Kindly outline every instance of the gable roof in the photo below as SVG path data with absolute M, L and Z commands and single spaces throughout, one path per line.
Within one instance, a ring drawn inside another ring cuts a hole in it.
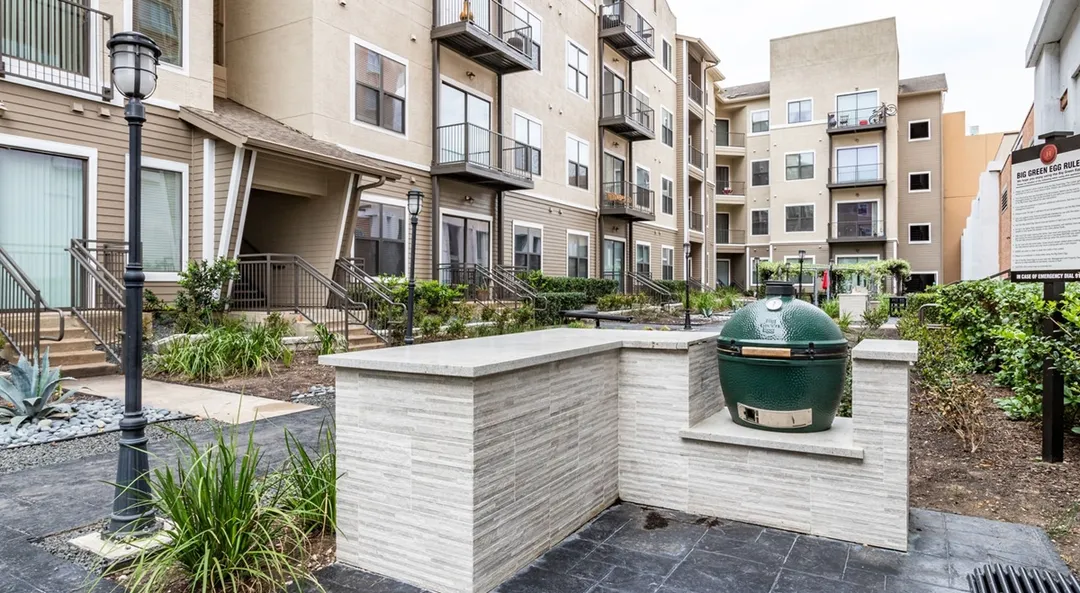
M 947 91 L 948 87 L 945 73 L 943 73 L 899 80 L 899 95 L 906 95 L 929 92 L 940 92 Z
M 750 97 L 765 96 L 770 93 L 770 81 L 759 82 L 722 88 L 722 97 L 729 100 L 741 99 Z

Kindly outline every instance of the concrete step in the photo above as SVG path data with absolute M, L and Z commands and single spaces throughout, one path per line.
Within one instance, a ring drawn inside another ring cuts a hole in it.
M 102 363 L 106 361 L 105 353 L 101 351 L 91 350 L 84 350 L 82 351 L 50 353 L 50 364 L 58 366 L 90 364 L 95 363 Z
M 95 362 L 97 363 L 75 364 L 69 364 L 61 366 L 61 377 L 82 378 L 116 374 L 119 369 L 117 365 L 106 362 Z
M 64 341 L 71 340 L 93 340 L 93 334 L 87 329 L 80 325 L 73 324 L 65 327 Z M 17 331 L 13 333 L 13 338 L 20 342 L 32 336 L 32 330 L 30 331 Z M 52 329 L 42 328 L 40 335 L 46 337 L 56 337 L 58 329 L 54 328 Z M 42 340 L 40 344 L 45 345 L 55 344 L 58 342 L 47 340 Z
M 40 343 L 39 350 L 42 353 L 48 350 L 51 355 L 67 352 L 90 351 L 94 350 L 97 343 L 92 337 L 72 337 L 69 333 L 62 341 L 58 342 L 44 340 Z
M 351 336 L 348 340 L 350 346 L 358 346 L 366 344 L 377 343 L 381 343 L 381 340 L 377 336 L 371 335 L 366 335 L 364 336 L 359 336 L 355 337 Z
M 383 342 L 377 340 L 374 342 L 366 342 L 362 344 L 358 345 L 350 344 L 349 351 L 353 352 L 377 349 L 383 348 L 385 346 Z

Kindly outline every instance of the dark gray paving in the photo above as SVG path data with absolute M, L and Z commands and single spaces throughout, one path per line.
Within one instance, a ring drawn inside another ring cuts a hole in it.
M 966 593 L 966 575 L 979 565 L 999 562 L 1060 571 L 1068 571 L 1044 532 L 1033 527 L 922 510 L 911 511 L 909 538 L 911 553 L 901 553 L 745 524 L 623 504 L 611 508 L 498 588 L 495 593 Z M 419 590 L 361 571 L 335 566 L 317 575 L 328 593 L 388 593 Z

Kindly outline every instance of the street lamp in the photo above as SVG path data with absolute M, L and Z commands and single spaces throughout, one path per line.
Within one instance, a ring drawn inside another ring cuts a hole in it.
M 803 248 L 798 251 L 799 261 L 799 279 L 798 286 L 799 284 L 798 295 L 801 300 L 803 289 L 803 263 L 805 258 L 806 252 Z
M 414 344 L 413 331 L 415 282 L 416 236 L 417 232 L 418 217 L 422 209 L 424 194 L 418 189 L 414 187 L 407 194 L 407 204 L 409 213 L 411 217 L 411 240 L 407 303 L 405 336 L 404 340 L 405 346 Z
M 691 246 L 688 241 L 683 244 L 684 249 L 685 263 L 685 281 L 684 290 L 685 294 L 684 313 L 684 330 L 691 331 L 690 308 L 690 288 Z
M 142 269 L 141 252 L 141 176 L 142 126 L 145 121 L 145 108 L 142 101 L 154 92 L 157 82 L 157 66 L 161 51 L 149 37 L 136 32 L 121 32 L 112 36 L 107 45 L 111 55 L 112 83 L 127 100 L 124 113 L 129 129 L 128 212 L 128 260 L 124 275 L 125 293 L 123 319 L 124 326 L 122 360 L 125 376 L 125 398 L 123 419 L 118 423 L 121 432 L 115 496 L 112 513 L 105 531 L 112 537 L 119 538 L 149 534 L 156 529 L 147 476 L 149 471 L 146 430 L 147 421 L 142 409 L 142 300 L 145 277 Z

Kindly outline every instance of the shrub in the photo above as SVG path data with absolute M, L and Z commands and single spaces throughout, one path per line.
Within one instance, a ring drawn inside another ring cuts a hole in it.
M 889 318 L 889 310 L 888 303 L 884 300 L 876 307 L 868 307 L 863 314 L 863 325 L 866 332 L 871 333 L 876 332 Z
M 158 297 L 154 292 L 149 289 L 144 289 L 143 296 L 143 311 L 155 313 L 168 311 L 170 308 L 169 304 Z
M 180 272 L 179 289 L 175 302 L 182 331 L 187 331 L 210 324 L 225 311 L 228 301 L 226 294 L 227 284 L 239 278 L 238 262 L 232 259 L 218 258 L 211 262 L 206 260 L 191 260 L 186 269 Z
M 821 306 L 822 311 L 829 315 L 833 320 L 840 318 L 840 308 L 838 299 L 830 299 L 823 302 Z
M 584 292 L 545 292 L 537 294 L 538 300 L 537 323 L 541 325 L 555 325 L 560 324 L 562 320 L 560 312 L 566 310 L 579 310 L 583 308 L 587 297 Z
M 415 287 L 414 300 L 417 316 L 431 315 L 449 316 L 445 310 L 463 297 L 463 292 L 455 287 L 441 283 L 437 280 L 418 281 Z M 379 281 L 388 287 L 395 302 L 406 303 L 408 296 L 408 286 L 405 278 L 398 276 L 381 276 Z
M 539 293 L 557 293 L 576 292 L 585 293 L 585 304 L 595 304 L 601 297 L 614 293 L 618 288 L 617 281 L 609 279 L 546 276 L 538 271 L 534 271 L 525 276 L 526 281 Z
M 605 311 L 628 310 L 642 307 L 648 303 L 648 299 L 645 295 L 639 294 L 612 294 L 601 298 L 597 304 L 598 311 Z
M 336 486 L 339 475 L 337 471 L 333 429 L 329 427 L 322 429 L 314 452 L 309 452 L 298 439 L 285 428 L 285 439 L 288 455 L 281 477 L 281 507 L 294 517 L 305 534 L 332 533 L 336 527 Z
M 148 357 L 147 372 L 175 376 L 192 381 L 210 381 L 237 375 L 264 373 L 272 362 L 280 361 L 287 365 L 291 363 L 294 353 L 283 345 L 282 340 L 285 335 L 280 326 L 274 327 L 264 324 L 247 327 L 238 321 L 211 328 L 201 335 L 180 337 L 162 348 L 158 353 Z
M 700 314 L 706 317 L 711 317 L 714 312 L 719 308 L 720 300 L 714 292 L 707 291 L 691 294 L 691 306 L 693 310 L 697 310 Z
M 317 343 L 317 350 L 319 355 L 327 355 L 336 353 L 347 349 L 347 345 L 344 338 L 338 334 L 329 330 L 325 324 L 318 323 L 314 327 L 314 332 Z
M 62 380 L 59 369 L 50 368 L 48 350 L 37 364 L 32 364 L 27 356 L 21 356 L 17 364 L 10 366 L 10 378 L 0 377 L 0 399 L 8 405 L 0 405 L 0 421 L 7 421 L 17 430 L 23 422 L 32 422 L 71 412 L 70 407 L 62 402 L 70 396 L 71 391 L 64 393 L 60 392 L 59 385 Z
M 442 318 L 436 315 L 426 315 L 421 317 L 417 325 L 417 329 L 420 335 L 419 337 L 425 341 L 437 341 L 442 332 L 442 328 L 443 322 Z
M 448 322 L 445 331 L 446 338 L 453 340 L 466 338 L 468 334 L 467 329 L 467 325 L 464 319 L 457 317 Z

